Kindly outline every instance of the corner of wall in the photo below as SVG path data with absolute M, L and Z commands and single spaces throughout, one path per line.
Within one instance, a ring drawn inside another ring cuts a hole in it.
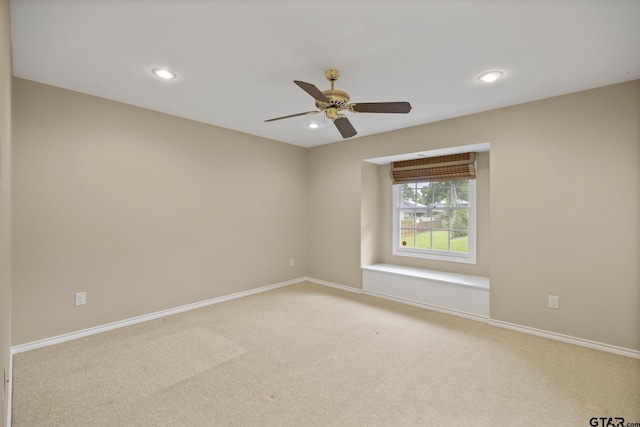
M 2 0 L 0 4 L 0 65 L 0 118 L 0 359 L 2 386 L 2 405 L 0 411 L 3 426 L 10 425 L 11 357 L 11 256 L 11 122 L 12 61 L 10 23 L 9 0 Z

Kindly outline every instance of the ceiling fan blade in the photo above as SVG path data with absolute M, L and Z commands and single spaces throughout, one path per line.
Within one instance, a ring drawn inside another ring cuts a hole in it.
M 409 113 L 412 108 L 409 102 L 379 102 L 377 103 L 358 103 L 350 104 L 349 109 L 354 112 L 365 113 Z
M 356 130 L 354 128 L 350 122 L 346 117 L 341 117 L 333 121 L 335 125 L 341 134 L 343 138 L 348 138 L 353 136 L 357 134 Z
M 311 111 L 300 113 L 289 115 L 271 119 L 265 120 L 265 122 L 270 122 L 299 116 L 315 114 L 322 112 L 318 110 L 319 111 Z
M 330 101 L 315 85 L 308 83 L 300 81 L 293 81 L 297 85 L 310 95 L 317 100 L 322 102 L 329 103 Z

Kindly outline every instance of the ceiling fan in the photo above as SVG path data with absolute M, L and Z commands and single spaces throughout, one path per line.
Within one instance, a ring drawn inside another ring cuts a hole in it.
M 345 110 L 358 113 L 409 113 L 412 107 L 408 102 L 385 102 L 363 103 L 350 103 L 349 95 L 343 91 L 334 89 L 334 84 L 340 75 L 340 71 L 333 69 L 325 71 L 325 76 L 331 83 L 331 90 L 320 91 L 315 85 L 301 81 L 295 81 L 293 82 L 301 88 L 315 99 L 315 105 L 320 110 L 309 111 L 266 120 L 264 122 L 269 122 L 294 117 L 319 113 L 324 112 L 327 118 L 332 120 L 344 139 L 358 134 L 345 115 L 340 113 Z

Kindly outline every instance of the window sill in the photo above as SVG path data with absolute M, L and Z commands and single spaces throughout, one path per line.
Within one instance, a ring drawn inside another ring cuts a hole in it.
M 363 270 L 368 270 L 404 276 L 443 282 L 448 284 L 472 287 L 489 290 L 490 286 L 490 281 L 488 277 L 465 275 L 439 271 L 408 267 L 389 264 L 375 264 L 363 268 Z
M 461 255 L 459 256 L 447 254 L 428 253 L 420 252 L 415 252 L 408 250 L 404 250 L 394 249 L 392 253 L 393 256 L 408 257 L 435 260 L 449 262 L 463 263 L 470 264 L 476 264 L 476 259 L 475 255 Z

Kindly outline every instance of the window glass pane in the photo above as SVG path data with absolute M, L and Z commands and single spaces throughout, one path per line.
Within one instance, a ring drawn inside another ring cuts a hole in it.
M 440 229 L 449 230 L 449 210 L 433 210 L 432 227 L 434 229 Z
M 431 212 L 430 210 L 428 211 L 416 211 L 416 216 L 415 227 L 418 229 L 430 229 L 431 227 Z
M 418 195 L 418 203 L 425 206 L 430 207 L 434 206 L 433 205 L 433 192 L 431 188 L 429 187 L 423 187 L 419 190 Z
M 431 182 L 418 182 L 418 202 L 422 205 L 430 207 L 433 206 L 433 195 L 431 189 Z
M 451 193 L 451 189 L 449 186 L 449 182 L 438 182 L 436 186 L 432 188 L 434 200 L 434 204 L 438 207 L 446 207 L 450 206 Z
M 451 206 L 455 207 L 458 206 L 469 206 L 469 195 L 468 186 L 464 187 L 453 187 L 451 190 Z
M 468 234 L 465 230 L 465 232 L 451 232 L 451 252 L 468 253 Z
M 431 231 L 423 229 L 417 229 L 416 234 L 415 247 L 419 249 L 424 249 L 428 250 L 431 249 Z
M 409 228 L 413 229 L 415 225 L 415 216 L 414 211 L 408 210 L 402 210 L 400 216 L 400 225 L 399 223 L 400 228 Z
M 408 229 L 402 228 L 400 229 L 399 244 L 399 248 L 414 248 L 415 243 L 414 232 L 414 228 Z
M 451 230 L 457 230 L 466 232 L 468 229 L 468 210 L 452 210 L 451 213 Z
M 442 251 L 449 251 L 449 232 L 444 230 L 434 230 L 432 233 L 432 240 L 433 250 Z
M 416 193 L 415 184 L 402 184 L 400 193 L 401 195 L 400 200 L 401 208 L 415 207 L 416 199 Z

